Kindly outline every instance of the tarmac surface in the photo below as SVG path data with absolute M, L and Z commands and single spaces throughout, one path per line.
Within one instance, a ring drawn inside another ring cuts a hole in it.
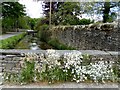
M 21 32 L 9 32 L 9 33 L 1 35 L 0 36 L 0 40 L 6 39 L 10 37 L 12 37 L 16 35 L 23 33 Z

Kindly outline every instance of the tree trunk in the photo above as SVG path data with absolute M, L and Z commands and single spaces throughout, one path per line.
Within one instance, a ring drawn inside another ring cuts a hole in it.
M 110 2 L 105 2 L 104 4 L 103 17 L 103 23 L 106 23 L 107 22 L 109 18 L 110 6 Z

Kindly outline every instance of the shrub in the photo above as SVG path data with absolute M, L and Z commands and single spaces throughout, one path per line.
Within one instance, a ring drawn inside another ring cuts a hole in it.
M 35 66 L 35 62 L 33 60 L 32 62 L 25 60 L 25 66 L 22 68 L 20 78 L 20 82 L 23 83 L 30 83 L 34 81 L 34 80 L 35 75 L 34 77 L 35 73 L 34 75 L 35 71 L 34 73 Z
M 0 48 L 3 49 L 13 49 L 18 42 L 25 36 L 25 33 L 24 33 L 17 35 L 3 40 L 0 40 Z
M 49 37 L 48 30 L 49 30 L 49 26 L 46 24 L 45 24 L 41 26 L 40 25 L 37 36 L 41 41 L 47 41 Z
M 87 25 L 93 23 L 95 21 L 90 21 L 92 20 L 88 19 L 82 18 L 84 19 L 80 19 L 78 24 L 81 25 Z
M 71 47 L 61 43 L 56 39 L 52 39 L 48 41 L 48 45 L 49 44 L 57 49 L 62 50 L 75 50 L 75 48 Z

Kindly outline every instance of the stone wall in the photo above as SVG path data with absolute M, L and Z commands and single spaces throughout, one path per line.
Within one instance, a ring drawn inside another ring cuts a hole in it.
M 21 58 L 15 55 L 9 55 L 11 56 L 6 56 L 1 59 L 0 61 L 1 65 L 0 64 L 1 71 L 0 72 L 4 72 L 5 74 L 5 72 L 10 73 L 19 73 L 21 69 L 21 65 L 20 64 Z
M 55 38 L 59 40 L 62 43 L 69 46 L 74 47 L 79 50 L 107 50 L 118 51 L 119 47 L 118 48 L 120 40 L 119 39 L 120 33 L 120 29 L 117 23 L 106 23 L 104 24 L 94 24 L 86 25 L 70 26 L 61 26 L 53 27 L 51 32 L 52 34 L 51 38 Z
M 1 52 L 5 54 L 6 55 L 2 55 L 0 58 L 0 73 L 6 73 L 4 72 L 11 73 L 20 73 L 22 67 L 21 66 L 21 62 L 24 60 L 21 58 L 25 57 L 24 54 L 25 52 L 30 54 L 30 53 L 34 55 L 35 53 L 39 55 L 39 54 L 44 53 L 44 55 L 46 51 L 44 49 L 43 51 L 41 50 L 36 51 L 28 50 L 20 50 L 22 51 L 16 50 L 6 50 L 6 52 L 4 51 Z M 79 51 L 83 54 L 87 54 L 90 55 L 90 59 L 91 63 L 93 61 L 99 61 L 103 60 L 108 61 L 117 61 L 118 59 L 118 57 L 120 53 L 118 52 L 108 52 L 96 50 L 81 50 Z M 59 50 L 57 52 L 61 54 L 62 55 L 67 52 L 73 52 L 69 50 L 65 51 Z M 40 60 L 42 59 L 40 59 L 35 60 L 39 63 L 40 63 Z M 17 52 L 14 52 L 15 51 Z

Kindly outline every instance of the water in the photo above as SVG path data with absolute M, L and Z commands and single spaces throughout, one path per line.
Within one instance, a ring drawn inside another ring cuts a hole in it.
M 39 50 L 40 49 L 38 45 L 36 44 L 38 43 L 31 43 L 30 45 L 30 49 L 33 50 Z
M 25 49 L 38 50 L 43 50 L 50 49 L 55 48 L 49 45 L 45 42 L 40 41 L 39 38 L 36 37 L 31 35 L 27 35 L 16 45 L 15 49 Z

